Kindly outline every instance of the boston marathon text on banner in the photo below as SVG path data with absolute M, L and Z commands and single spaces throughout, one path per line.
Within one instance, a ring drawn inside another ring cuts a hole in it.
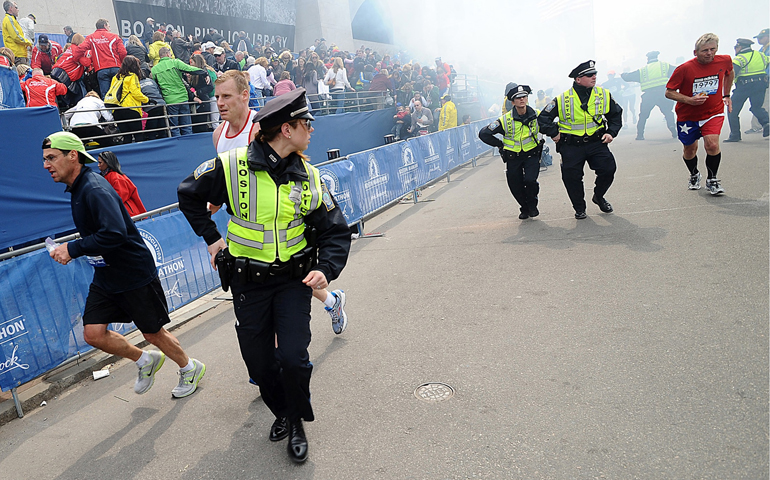
M 257 42 L 273 44 L 277 40 L 283 48 L 294 50 L 294 44 L 296 4 L 295 0 L 231 0 L 224 2 L 213 0 L 198 0 L 194 2 L 189 0 L 114 0 L 113 3 L 118 24 L 118 34 L 124 38 L 134 34 L 141 38 L 147 27 L 145 22 L 148 17 L 154 18 L 156 25 L 162 23 L 171 25 L 185 37 L 189 34 L 196 38 L 202 39 L 211 27 L 216 29 L 234 49 L 238 49 L 238 32 L 244 31 L 252 44 Z

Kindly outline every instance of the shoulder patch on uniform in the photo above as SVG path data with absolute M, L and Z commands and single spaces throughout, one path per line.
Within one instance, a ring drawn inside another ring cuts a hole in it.
M 493 130 L 501 126 L 499 119 L 497 120 L 496 120 L 490 124 L 489 124 L 487 128 L 490 130 Z
M 215 160 L 211 159 L 199 165 L 196 169 L 194 173 L 194 177 L 196 180 L 201 176 L 215 169 Z
M 326 185 L 322 181 L 321 185 L 322 189 L 322 200 L 328 211 L 334 210 L 335 206 L 332 196 L 329 191 Z
M 551 101 L 544 109 L 544 112 L 550 112 L 556 106 L 555 101 Z

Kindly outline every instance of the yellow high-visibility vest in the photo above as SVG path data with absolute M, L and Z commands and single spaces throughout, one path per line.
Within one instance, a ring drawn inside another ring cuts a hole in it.
M 657 61 L 648 64 L 640 70 L 640 76 L 641 90 L 643 91 L 655 87 L 663 86 L 667 84 L 669 76 L 668 74 L 670 67 L 669 63 Z
M 514 110 L 512 110 L 501 116 L 499 120 L 504 130 L 503 145 L 503 149 L 515 152 L 528 151 L 534 149 L 538 144 L 537 136 L 539 132 L 539 127 L 536 118 L 528 124 L 513 120 L 513 114 Z M 539 114 L 538 109 L 535 113 Z
M 307 162 L 302 162 L 308 176 L 307 181 L 296 181 L 277 185 L 266 171 L 253 171 L 248 168 L 247 146 L 221 153 L 220 157 L 224 171 L 230 206 L 234 214 L 228 223 L 227 240 L 229 251 L 233 256 L 250 258 L 267 263 L 272 263 L 277 260 L 285 263 L 293 255 L 303 250 L 306 246 L 304 217 L 322 204 L 322 190 L 320 176 L 318 170 Z
M 559 119 L 558 123 L 560 133 L 570 134 L 578 136 L 593 135 L 597 130 L 603 126 L 603 120 L 602 116 L 608 112 L 610 107 L 610 94 L 609 90 L 599 87 L 594 87 L 589 97 L 587 105 L 588 111 L 584 111 L 581 107 L 581 101 L 573 88 L 558 97 L 557 102 L 559 110 Z

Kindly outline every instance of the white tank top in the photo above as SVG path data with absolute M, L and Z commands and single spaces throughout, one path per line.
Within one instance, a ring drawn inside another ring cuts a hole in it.
M 248 146 L 249 140 L 252 130 L 255 126 L 253 119 L 257 112 L 253 110 L 249 110 L 249 118 L 239 133 L 232 137 L 228 137 L 227 133 L 229 129 L 230 123 L 225 121 L 216 147 L 217 153 L 221 153 L 229 151 L 235 148 Z

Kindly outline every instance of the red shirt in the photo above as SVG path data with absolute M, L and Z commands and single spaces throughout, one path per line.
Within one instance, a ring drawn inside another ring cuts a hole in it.
M 82 57 L 78 60 L 75 59 L 73 55 L 73 48 L 70 48 L 59 57 L 54 66 L 55 68 L 60 68 L 66 72 L 70 80 L 74 82 L 78 80 L 83 76 L 84 68 L 90 66 L 91 62 L 89 57 Z
M 66 95 L 68 91 L 65 85 L 55 80 L 46 77 L 42 75 L 35 75 L 21 84 L 27 100 L 27 107 L 34 107 L 50 105 L 57 106 L 56 96 Z
M 94 69 L 96 71 L 108 68 L 120 68 L 123 59 L 127 53 L 123 42 L 119 36 L 105 29 L 98 29 L 93 33 L 86 37 L 85 41 L 78 46 L 73 48 L 73 53 L 74 59 L 78 60 L 85 55 L 87 51 L 91 50 Z
M 138 190 L 131 180 L 127 176 L 111 171 L 106 174 L 105 178 L 114 188 L 122 200 L 124 205 L 130 216 L 133 216 L 147 212 L 138 194 Z
M 56 41 L 50 41 L 50 47 L 48 52 L 43 52 L 36 46 L 33 48 L 31 60 L 31 68 L 41 68 L 45 75 L 50 75 L 52 68 L 54 65 L 58 56 L 62 53 L 62 48 Z
M 688 96 L 694 96 L 699 93 L 708 95 L 708 99 L 704 104 L 696 106 L 686 104 L 682 102 L 676 102 L 675 109 L 678 121 L 701 121 L 724 112 L 723 89 L 725 75 L 733 71 L 732 58 L 728 55 L 715 55 L 714 60 L 707 64 L 701 64 L 694 58 L 684 63 L 675 69 L 666 86 L 667 89 L 677 90 L 682 94 Z

